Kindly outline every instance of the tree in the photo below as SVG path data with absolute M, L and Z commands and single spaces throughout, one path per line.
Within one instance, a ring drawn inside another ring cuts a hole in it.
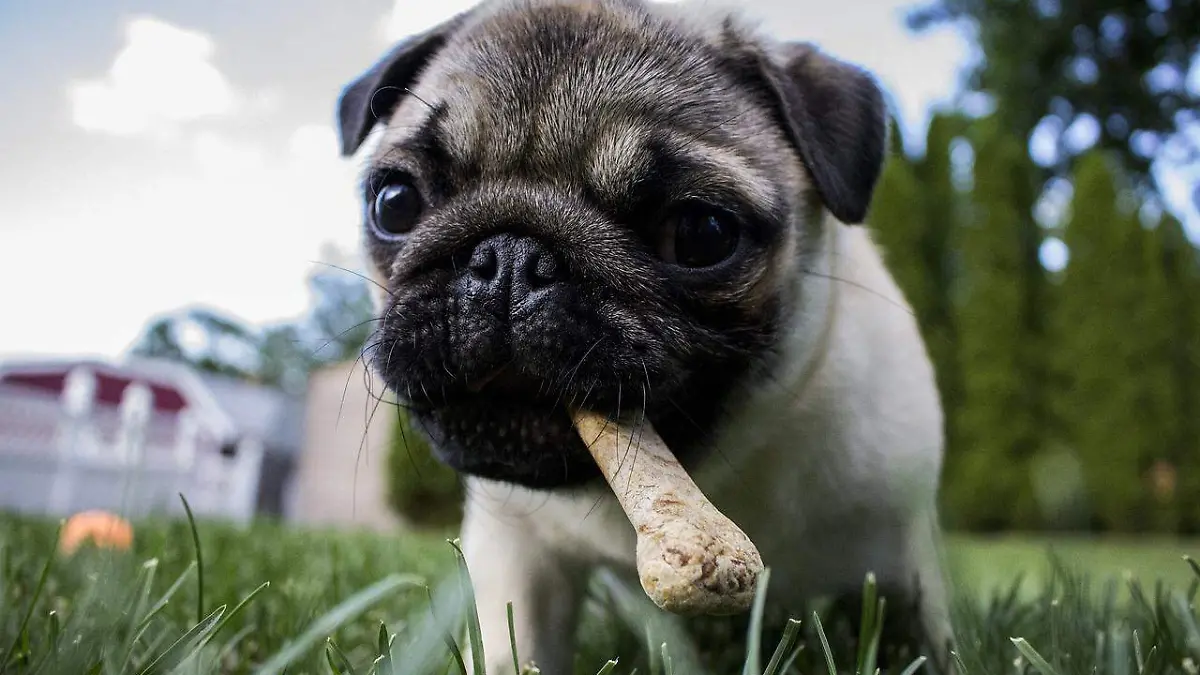
M 194 308 L 154 319 L 130 350 L 133 355 L 169 359 L 187 363 L 203 371 L 223 374 L 297 392 L 306 386 L 308 375 L 314 368 L 357 358 L 363 351 L 374 329 L 374 310 L 367 279 L 353 271 L 348 257 L 333 249 L 327 249 L 323 255 L 334 260 L 334 264 L 318 265 L 307 279 L 312 302 L 306 314 L 296 320 L 255 328 L 215 310 Z
M 1075 157 L 1094 146 L 1075 142 L 1067 131 L 1074 123 L 1094 121 L 1098 134 L 1095 146 L 1111 152 L 1138 186 L 1149 187 L 1153 182 L 1149 171 L 1152 161 L 1166 151 L 1168 161 L 1183 164 L 1200 157 L 1200 146 L 1194 138 L 1178 132 L 1181 127 L 1197 119 L 1200 91 L 1186 87 L 1187 74 L 1200 46 L 1200 4 L 1194 1 L 1096 0 L 1075 3 L 1058 0 L 933 0 L 909 14 L 909 26 L 918 31 L 953 22 L 968 21 L 983 57 L 968 71 L 968 89 L 989 96 L 1006 131 L 1026 140 L 1039 126 L 1055 147 L 1046 164 L 1047 171 L 1066 176 Z
M 920 259 L 929 276 L 930 294 L 917 311 L 927 329 L 928 348 L 935 366 L 946 419 L 947 448 L 950 462 L 962 449 L 959 440 L 957 414 L 961 406 L 962 392 L 961 374 L 957 357 L 958 341 L 954 304 L 954 292 L 957 283 L 958 263 L 955 242 L 964 214 L 965 200 L 955 185 L 951 155 L 956 139 L 961 139 L 968 128 L 969 120 L 958 114 L 941 113 L 933 116 L 930 122 L 924 156 L 915 163 L 915 175 L 922 189 L 921 214 L 924 230 L 920 243 Z
M 960 261 L 955 313 L 963 399 L 957 417 L 961 443 L 957 460 L 948 463 L 946 486 L 947 516 L 972 529 L 995 530 L 1016 526 L 1027 528 L 1040 524 L 1029 473 L 1031 461 L 1041 447 L 1041 384 L 1036 360 L 1041 355 L 1040 335 L 1030 330 L 1034 325 L 1036 287 L 1041 284 L 1041 267 L 1030 256 L 1023 232 L 1032 204 L 1031 174 L 1023 146 L 995 126 L 984 122 L 973 131 L 975 154 L 973 188 L 969 214 L 956 236 Z
M 1166 215 L 1159 223 L 1155 231 L 1163 260 L 1164 283 L 1170 302 L 1167 312 L 1172 320 L 1169 327 L 1171 369 L 1176 385 L 1177 424 L 1175 428 L 1175 437 L 1169 440 L 1173 461 L 1179 481 L 1177 489 L 1181 502 L 1180 529 L 1191 534 L 1200 531 L 1200 252 L 1188 239 L 1179 220 Z
M 147 358 L 157 358 L 186 362 L 203 371 L 244 379 L 257 379 L 255 360 L 259 350 L 258 337 L 253 329 L 244 325 L 238 320 L 208 308 L 192 308 L 181 313 L 159 317 L 153 320 L 143 334 L 129 350 L 132 355 Z
M 404 410 L 397 407 L 397 417 L 388 451 L 387 497 L 392 510 L 411 524 L 423 527 L 453 526 L 460 522 L 463 514 L 464 486 L 457 473 L 434 456 L 427 440 L 413 428 Z
M 1163 263 L 1164 252 L 1154 232 L 1141 225 L 1131 187 L 1107 154 L 1097 151 L 1082 157 L 1075 178 L 1076 190 L 1064 235 L 1071 254 L 1064 276 L 1056 318 L 1057 354 L 1065 388 L 1057 394 L 1066 440 L 1083 461 L 1090 504 L 1098 528 L 1127 532 L 1151 529 L 1170 531 L 1178 529 L 1180 514 L 1175 496 L 1155 494 L 1155 477 L 1159 470 L 1177 463 L 1172 445 L 1179 440 L 1178 379 L 1174 364 L 1176 337 L 1172 328 L 1177 301 L 1168 285 Z

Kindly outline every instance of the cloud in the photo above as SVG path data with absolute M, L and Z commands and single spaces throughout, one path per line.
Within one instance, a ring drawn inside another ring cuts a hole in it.
M 384 16 L 380 24 L 382 37 L 388 44 L 427 30 L 463 11 L 471 8 L 477 4 L 476 0 L 443 0 L 435 4 L 422 0 L 396 0 L 391 11 Z
M 0 353 L 96 353 L 113 356 L 127 347 L 151 316 L 195 305 L 213 307 L 255 325 L 300 315 L 310 303 L 304 277 L 326 256 L 326 242 L 355 253 L 360 243 L 360 210 L 354 164 L 339 158 L 334 130 L 327 124 L 299 125 L 280 143 L 207 131 L 190 134 L 172 145 L 172 154 L 180 160 L 171 170 L 148 174 L 136 184 L 102 171 L 69 198 L 39 207 L 38 226 L 0 233 L 0 288 L 34 288 L 28 293 L 0 293 L 0 312 L 6 328 L 0 337 Z
M 227 79 L 212 63 L 215 47 L 213 41 L 203 33 L 178 27 L 152 17 L 144 17 L 130 20 L 126 29 L 126 44 L 116 56 L 108 72 L 100 79 L 73 83 L 67 87 L 74 123 L 86 130 L 124 136 L 174 133 L 183 125 L 198 120 L 230 115 L 238 109 L 241 103 L 237 94 Z

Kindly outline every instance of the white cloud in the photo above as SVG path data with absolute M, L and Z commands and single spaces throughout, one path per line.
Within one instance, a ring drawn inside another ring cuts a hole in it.
M 323 124 L 298 127 L 281 147 L 210 133 L 198 134 L 166 150 L 181 160 L 171 171 L 150 174 L 135 184 L 94 171 L 94 179 L 62 201 L 40 207 L 37 226 L 1 233 L 0 242 L 0 287 L 27 291 L 0 294 L 0 312 L 6 328 L 0 334 L 0 353 L 93 353 L 113 356 L 127 347 L 151 316 L 194 304 L 212 307 L 244 321 L 258 324 L 300 315 L 310 303 L 304 278 L 326 254 L 322 246 L 331 240 L 343 249 L 357 250 L 360 229 L 354 165 L 339 158 L 333 129 Z
M 381 35 L 388 44 L 424 31 L 478 4 L 476 0 L 443 0 L 434 4 L 427 0 L 396 0 L 391 11 L 380 21 Z
M 116 56 L 108 72 L 100 79 L 73 83 L 67 88 L 74 122 L 83 129 L 123 136 L 150 134 L 172 134 L 186 122 L 232 114 L 241 102 L 227 79 L 212 63 L 215 48 L 212 39 L 203 33 L 181 28 L 151 17 L 130 20 L 126 30 L 126 44 Z

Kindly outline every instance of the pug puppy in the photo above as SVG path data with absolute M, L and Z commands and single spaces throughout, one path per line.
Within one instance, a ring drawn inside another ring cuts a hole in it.
M 889 598 L 889 622 L 905 607 L 938 645 L 951 639 L 935 505 L 942 459 L 942 414 L 933 372 L 917 324 L 863 223 L 886 155 L 888 118 L 882 91 L 869 74 L 806 43 L 773 41 L 730 9 L 634 0 L 491 0 L 401 42 L 345 88 L 337 104 L 342 150 L 349 157 L 373 136 L 362 182 L 366 245 L 379 285 L 380 324 L 371 363 L 445 462 L 465 476 L 470 493 L 461 537 L 476 591 L 489 674 L 512 672 L 505 604 L 512 601 L 518 652 L 550 675 L 571 673 L 574 629 L 589 569 L 600 563 L 632 571 L 635 535 L 568 416 L 567 405 L 651 422 L 714 505 L 746 530 L 772 571 L 769 603 L 785 610 L 820 595 L 854 596 L 872 571 Z

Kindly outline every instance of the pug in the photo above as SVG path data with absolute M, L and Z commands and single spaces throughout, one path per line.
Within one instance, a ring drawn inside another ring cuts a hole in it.
M 943 417 L 933 371 L 917 322 L 863 224 L 888 150 L 888 114 L 883 93 L 871 74 L 808 43 L 773 40 L 732 8 L 624 0 L 490 0 L 399 43 L 344 88 L 337 103 L 342 155 L 355 156 L 370 139 L 362 181 L 366 249 L 378 286 L 379 325 L 370 362 L 442 461 L 463 475 L 470 493 L 460 536 L 475 587 L 488 673 L 512 673 L 506 605 L 512 601 L 517 652 L 549 675 L 572 673 L 572 641 L 589 571 L 600 565 L 632 570 L 635 534 L 568 416 L 568 406 L 649 421 L 710 500 L 751 537 L 771 570 L 768 606 L 788 609 L 819 596 L 853 597 L 871 572 L 888 598 L 889 622 L 906 612 L 936 645 L 952 639 L 939 554 L 940 532 L 935 506 L 943 454 Z

